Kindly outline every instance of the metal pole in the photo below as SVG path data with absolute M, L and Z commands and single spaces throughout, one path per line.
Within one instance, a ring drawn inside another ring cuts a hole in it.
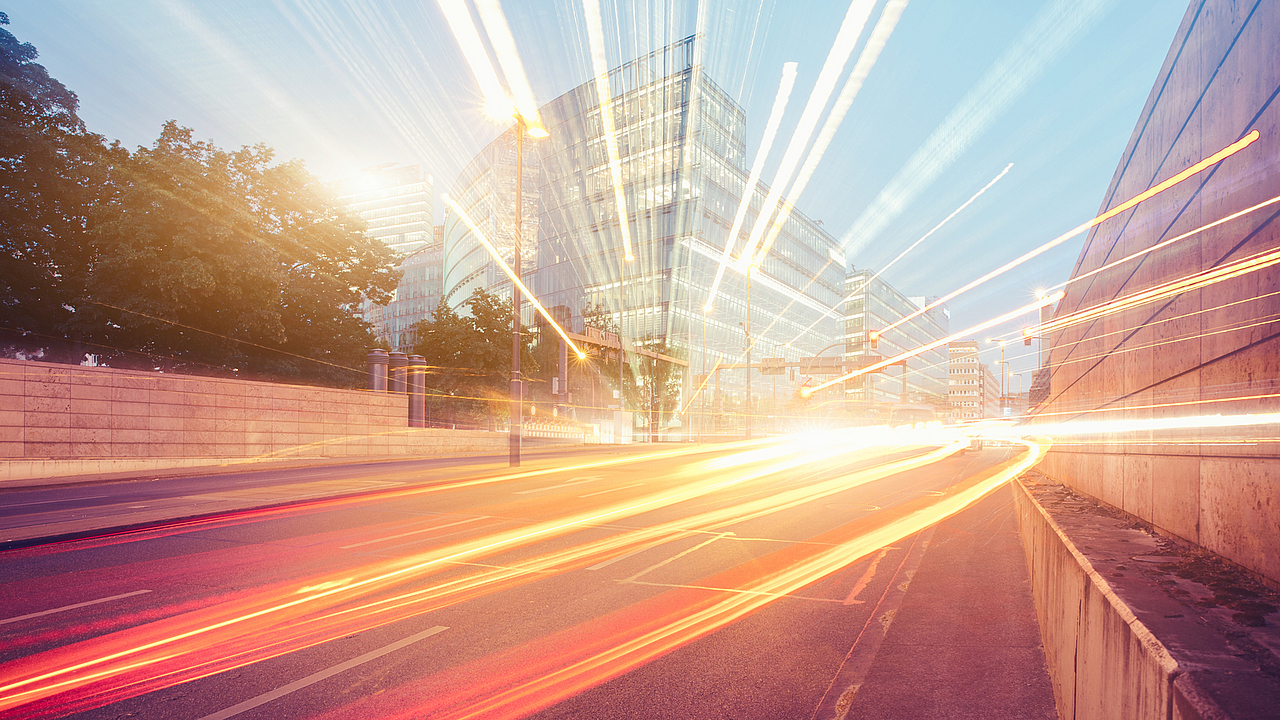
M 751 282 L 752 266 L 748 264 L 746 275 L 746 306 L 747 310 L 745 327 L 746 345 L 746 399 L 745 407 L 746 411 L 745 434 L 746 439 L 751 439 L 752 435 L 752 380 L 750 364 L 751 364 L 752 347 L 751 324 Z
M 518 285 L 513 281 L 512 355 L 510 387 L 509 462 L 510 467 L 518 467 L 520 463 L 522 424 L 522 389 L 520 364 L 521 358 L 521 294 Z M 519 279 L 521 272 L 520 261 L 523 222 L 522 211 L 523 138 L 525 130 L 525 119 L 517 113 L 516 138 L 516 155 L 515 206 L 516 221 L 513 248 L 513 275 Z

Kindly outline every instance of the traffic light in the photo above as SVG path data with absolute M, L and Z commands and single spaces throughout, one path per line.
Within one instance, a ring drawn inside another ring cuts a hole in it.
M 871 349 L 878 349 L 878 343 L 879 331 L 868 331 L 868 338 L 869 344 Z

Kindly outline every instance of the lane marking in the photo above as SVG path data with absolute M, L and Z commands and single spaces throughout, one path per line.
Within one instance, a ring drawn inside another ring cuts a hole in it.
M 79 497 L 66 499 L 12 504 L 7 504 L 2 507 L 6 508 L 12 508 L 46 504 L 72 502 L 90 499 L 97 499 L 107 497 L 105 494 L 101 496 L 95 496 Z
M 804 600 L 829 603 L 841 603 L 837 599 L 813 597 L 793 594 L 719 587 L 684 584 L 661 583 L 632 580 L 618 580 L 617 582 L 621 583 L 660 587 L 703 590 L 735 594 L 763 596 Z
M 606 560 L 586 568 L 593 571 L 601 569 L 617 562 L 621 561 L 685 536 L 691 531 L 684 531 L 675 536 L 668 538 L 656 543 L 652 543 L 627 553 Z
M 349 549 L 385 541 L 434 531 L 483 519 L 489 518 L 492 516 L 476 516 L 478 517 L 469 518 L 454 522 L 399 534 L 381 537 L 358 543 L 342 546 L 338 549 Z
M 606 475 L 592 475 L 573 478 L 561 484 L 535 489 L 515 492 L 514 494 L 521 495 L 533 494 L 562 488 L 593 481 L 604 479 Z
M 585 498 L 607 493 L 629 489 L 644 485 L 646 483 L 642 482 L 621 487 L 603 490 L 578 496 L 580 498 Z
M 732 531 L 719 533 L 712 537 L 690 548 L 645 569 L 626 579 L 625 582 L 635 582 L 637 579 L 650 572 L 673 562 L 695 551 L 727 536 L 736 536 Z
M 134 596 L 151 592 L 148 588 L 140 590 L 69 605 L 56 608 L 0 620 L 0 625 L 3 625 L 24 620 L 76 609 L 101 603 Z
M 436 626 L 339 664 L 300 679 L 281 687 L 202 718 L 199 720 L 224 720 L 316 683 L 347 670 L 373 660 L 425 638 L 450 629 L 445 626 Z

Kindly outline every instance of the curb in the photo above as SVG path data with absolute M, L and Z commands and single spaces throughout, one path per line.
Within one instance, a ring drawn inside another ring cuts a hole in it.
M 1059 717 L 1077 720 L 1112 718 L 1159 718 L 1163 720 L 1228 720 L 1234 716 L 1224 711 L 1120 597 L 1019 479 L 1014 482 L 1014 495 L 1049 672 Z

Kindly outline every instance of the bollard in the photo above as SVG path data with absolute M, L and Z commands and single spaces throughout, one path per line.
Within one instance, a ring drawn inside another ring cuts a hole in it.
M 420 355 L 409 355 L 408 360 L 408 427 L 415 428 L 426 428 L 426 359 Z
M 368 389 L 377 392 L 385 392 L 387 388 L 388 354 L 386 350 L 380 349 L 374 349 L 369 352 L 367 356 L 368 382 Z
M 406 378 L 408 361 L 406 353 L 394 351 L 389 353 L 388 364 L 388 392 L 395 393 L 406 393 Z

